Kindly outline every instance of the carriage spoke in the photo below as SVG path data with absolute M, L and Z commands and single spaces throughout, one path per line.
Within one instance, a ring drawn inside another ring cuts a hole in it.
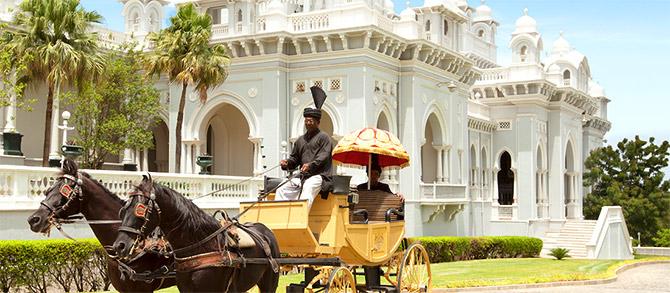
M 400 292 L 422 292 L 429 291 L 432 287 L 432 279 L 430 269 L 430 263 L 425 249 L 419 244 L 413 244 L 406 251 L 399 268 L 398 282 L 397 286 Z

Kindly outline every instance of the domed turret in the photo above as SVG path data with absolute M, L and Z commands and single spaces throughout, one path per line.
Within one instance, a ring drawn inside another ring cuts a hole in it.
M 393 13 L 394 11 L 394 4 L 392 0 L 385 0 L 384 3 L 384 9 L 386 12 L 387 13 Z
M 605 91 L 603 87 L 596 82 L 592 80 L 589 80 L 589 89 L 588 93 L 593 97 L 606 97 Z
M 561 30 L 559 38 L 555 41 L 554 42 L 552 48 L 552 54 L 557 55 L 562 55 L 566 54 L 572 50 L 571 46 L 567 40 L 563 37 L 563 33 Z
M 493 20 L 491 8 L 487 5 L 485 4 L 485 0 L 481 0 L 481 5 L 476 8 L 476 15 L 474 19 L 474 21 L 486 21 Z
M 537 26 L 537 22 L 532 17 L 528 16 L 528 8 L 524 9 L 524 15 L 517 19 L 516 24 L 515 22 L 516 28 L 515 30 L 512 34 L 514 35 L 524 33 L 530 33 L 528 34 L 538 33 Z

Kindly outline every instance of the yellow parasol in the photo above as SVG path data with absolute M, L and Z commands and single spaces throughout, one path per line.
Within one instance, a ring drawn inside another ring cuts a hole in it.
M 342 138 L 333 150 L 333 160 L 345 164 L 354 164 L 364 166 L 370 166 L 372 162 L 372 156 L 376 153 L 376 163 L 381 167 L 398 167 L 402 168 L 409 165 L 409 156 L 397 137 L 389 132 L 384 130 L 373 128 L 363 128 L 349 134 Z

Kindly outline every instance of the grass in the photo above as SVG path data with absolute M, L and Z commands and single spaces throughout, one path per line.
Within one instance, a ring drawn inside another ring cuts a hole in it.
M 601 279 L 615 276 L 616 269 L 626 264 L 646 261 L 663 260 L 670 260 L 670 257 L 644 256 L 638 256 L 633 260 L 605 260 L 565 259 L 560 261 L 552 259 L 536 258 L 512 259 L 493 259 L 465 261 L 431 264 L 434 288 L 457 288 L 466 287 L 537 283 L 563 281 Z M 297 283 L 304 279 L 302 275 L 294 274 L 281 277 L 278 292 L 284 292 L 286 286 L 291 283 Z M 158 291 L 164 293 L 178 293 L 176 286 Z M 364 282 L 360 277 L 357 281 Z

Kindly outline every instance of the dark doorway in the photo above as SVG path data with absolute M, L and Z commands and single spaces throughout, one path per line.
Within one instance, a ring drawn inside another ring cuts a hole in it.
M 505 151 L 501 154 L 500 161 L 501 170 L 497 173 L 498 189 L 498 203 L 501 205 L 512 205 L 514 202 L 513 193 L 514 195 L 514 174 L 511 168 L 511 157 L 509 153 Z

